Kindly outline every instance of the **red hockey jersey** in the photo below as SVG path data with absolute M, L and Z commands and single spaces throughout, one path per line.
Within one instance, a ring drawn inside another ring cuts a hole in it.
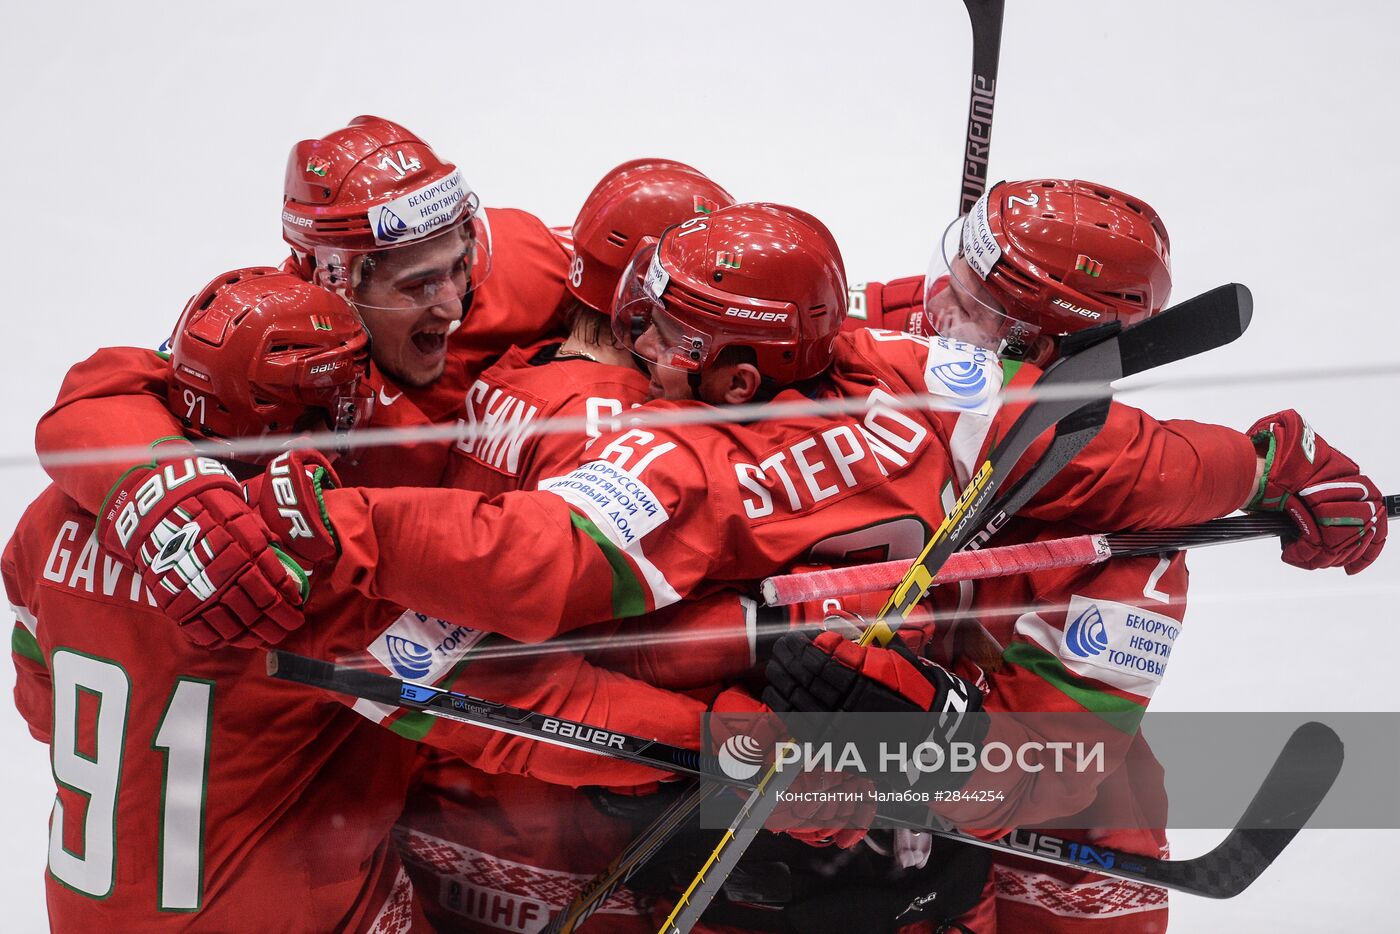
M 232 649 L 214 653 L 191 646 L 162 615 L 131 569 L 98 548 L 91 518 L 51 486 L 26 512 L 3 558 L 4 585 L 18 619 L 12 642 L 17 675 L 14 700 L 35 736 L 50 745 L 56 787 L 46 880 L 50 921 L 53 929 L 272 931 L 408 931 L 413 911 L 410 886 L 388 838 L 410 780 L 415 748 L 322 694 L 266 678 L 263 654 Z
M 620 414 L 647 401 L 649 379 L 634 368 L 607 365 L 580 358 L 555 358 L 560 345 L 557 340 L 508 350 L 497 363 L 478 376 L 467 391 L 463 422 L 466 437 L 455 446 L 449 465 L 446 485 L 494 496 L 502 492 L 533 488 L 540 479 L 577 464 L 585 444 L 618 427 Z M 534 429 L 552 419 L 566 419 L 579 425 L 576 430 L 542 433 Z
M 566 630 L 606 619 L 637 615 L 731 583 L 752 581 L 796 563 L 840 559 L 857 552 L 869 560 L 919 549 L 944 515 L 938 491 L 965 483 L 994 437 L 1007 430 L 1025 403 L 1000 407 L 998 392 L 1004 382 L 1031 383 L 1038 373 L 959 343 L 863 329 L 838 338 L 835 358 L 819 396 L 869 400 L 863 415 L 776 418 L 753 423 L 621 430 L 589 444 L 581 467 L 541 482 L 539 492 L 507 493 L 493 500 L 478 493 L 446 490 L 335 490 L 325 499 L 344 551 L 332 574 L 337 583 L 441 616 L 484 593 L 511 610 L 510 624 L 494 629 L 517 641 L 542 641 Z M 1161 527 L 1205 520 L 1234 511 L 1249 495 L 1257 459 L 1245 435 L 1219 426 L 1154 420 L 1140 411 L 1116 403 L 1099 435 L 1022 512 L 1031 518 L 1105 528 Z M 902 411 L 895 398 L 916 393 L 940 396 L 952 411 Z M 1049 433 L 1032 445 L 1024 464 L 1033 463 L 1049 442 Z M 698 404 L 652 403 L 647 411 L 684 410 Z M 788 390 L 778 400 L 803 398 Z

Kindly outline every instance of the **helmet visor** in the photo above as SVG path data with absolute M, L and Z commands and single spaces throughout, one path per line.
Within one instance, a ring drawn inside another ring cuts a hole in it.
M 940 336 L 973 344 L 1004 356 L 1021 357 L 1027 353 L 1039 335 L 1040 328 L 1011 314 L 986 286 L 985 279 L 1000 254 L 985 225 L 984 198 L 966 218 L 960 217 L 949 225 L 931 259 L 925 279 L 924 304 L 925 320 L 932 331 Z M 968 237 L 973 237 L 974 250 L 967 247 Z
M 489 275 L 491 264 L 491 233 L 485 213 L 479 210 L 475 193 L 468 195 L 469 207 L 454 220 L 429 235 L 388 244 L 376 250 L 359 252 L 331 246 L 317 246 L 315 256 L 318 283 L 339 293 L 357 307 L 384 310 L 418 311 L 442 305 L 458 304 Z
M 673 282 L 660 260 L 657 241 L 644 240 L 625 270 L 618 286 L 612 317 L 614 333 L 619 343 L 634 353 L 643 363 L 694 374 L 713 362 L 725 346 L 761 346 L 792 355 L 795 344 L 791 334 L 798 309 L 790 303 L 703 293 L 690 286 Z
M 686 372 L 698 372 L 709 359 L 714 347 L 712 336 L 687 324 L 667 309 L 663 296 L 669 284 L 669 276 L 662 266 L 657 253 L 658 241 L 647 237 L 635 253 L 620 279 L 612 316 L 614 334 L 620 344 L 632 352 L 645 364 L 658 365 Z

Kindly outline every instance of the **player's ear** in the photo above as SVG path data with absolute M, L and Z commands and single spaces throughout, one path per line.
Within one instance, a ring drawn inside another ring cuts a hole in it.
M 719 394 L 722 404 L 735 405 L 752 401 L 758 391 L 761 381 L 761 375 L 756 367 L 749 363 L 735 363 L 722 368 L 717 374 L 720 378 Z

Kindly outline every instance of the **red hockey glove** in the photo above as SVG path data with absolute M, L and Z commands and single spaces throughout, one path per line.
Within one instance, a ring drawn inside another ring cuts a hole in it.
M 1372 481 L 1360 473 L 1357 464 L 1318 436 L 1296 411 L 1287 410 L 1257 421 L 1248 432 L 1266 463 L 1259 487 L 1245 510 L 1286 512 L 1299 528 L 1299 535 L 1283 545 L 1282 558 L 1286 563 L 1307 569 L 1343 566 L 1350 575 L 1367 568 L 1379 554 L 1387 536 L 1387 519 L 1382 495 Z
M 248 500 L 281 546 L 309 573 L 320 563 L 333 560 L 339 553 L 339 545 L 324 504 L 323 490 L 336 488 L 340 483 L 328 459 L 315 450 L 295 450 L 281 453 L 271 461 L 263 474 L 247 482 L 244 487 Z
M 240 486 L 226 467 L 209 457 L 188 457 L 163 463 L 141 465 L 128 470 L 109 493 L 98 518 L 98 534 L 103 547 L 133 563 L 164 613 L 177 623 L 191 643 L 213 649 L 231 645 L 244 648 L 276 643 L 303 624 L 304 577 L 291 561 L 274 547 L 266 527 L 245 501 Z
M 876 810 L 875 786 L 868 778 L 853 774 L 817 769 L 801 773 L 789 788 L 787 798 L 777 806 L 765 827 L 785 833 L 811 846 L 849 848 L 865 837 Z M 711 731 L 717 749 L 733 735 L 741 735 L 754 743 L 749 748 L 762 751 L 762 768 L 766 769 L 773 761 L 774 751 L 787 734 L 781 721 L 769 708 L 738 688 L 729 688 L 717 696 L 711 705 Z

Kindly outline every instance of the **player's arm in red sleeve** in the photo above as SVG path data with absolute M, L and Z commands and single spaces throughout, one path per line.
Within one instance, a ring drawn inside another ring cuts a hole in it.
M 1185 421 L 1159 422 L 1140 410 L 1115 402 L 1097 436 L 1047 483 L 1022 511 L 1023 516 L 1048 521 L 1068 521 L 1093 530 L 1171 527 L 1209 520 L 1241 508 L 1254 492 L 1262 463 L 1249 436 L 1222 426 Z M 936 338 L 928 342 L 877 331 L 851 336 L 851 348 L 899 375 L 909 392 L 938 394 L 954 404 L 934 416 L 960 480 L 965 484 L 1030 403 L 1029 399 L 1000 403 L 999 390 L 1029 390 L 1042 374 L 1036 367 L 998 358 L 967 343 Z M 1041 461 L 1054 436 L 1049 429 L 1032 443 L 1009 476 L 1012 481 Z M 961 374 L 957 388 L 948 386 L 941 374 L 949 367 Z
M 55 404 L 41 419 L 36 430 L 35 444 L 42 462 L 46 454 L 62 451 L 146 447 L 156 440 L 182 435 L 183 429 L 167 406 L 168 363 L 159 353 L 139 348 L 103 348 L 68 371 Z M 137 458 L 82 464 L 43 463 L 46 471 L 56 484 L 85 510 L 96 515 L 109 491 Z
M 329 490 L 320 516 L 337 537 L 340 552 L 332 572 L 335 585 L 447 619 L 461 618 L 464 608 L 487 606 L 504 615 L 472 624 L 520 642 L 539 642 L 578 626 L 643 614 L 680 601 L 725 557 L 687 543 L 714 539 L 720 534 L 707 495 L 709 484 L 694 455 L 648 431 L 630 430 L 600 439 L 590 450 L 599 457 L 543 484 L 541 490 L 506 493 L 493 499 L 463 490 Z
M 1209 520 L 1240 509 L 1254 492 L 1261 462 L 1248 435 L 1226 427 L 1183 420 L 1158 421 L 1139 409 L 1114 401 L 1104 426 L 1082 451 L 1053 477 L 1022 511 L 1022 516 L 1047 521 L 1068 521 L 1087 529 L 1106 530 L 1174 527 Z M 998 407 L 989 418 L 973 413 L 962 414 L 952 436 L 962 435 L 962 448 L 968 455 L 979 446 L 967 443 L 967 437 L 980 436 L 980 456 L 985 458 L 998 438 L 1003 437 L 1029 402 L 1016 402 Z M 1034 368 L 1003 360 L 1001 369 L 1006 389 L 1025 389 L 1034 383 L 1041 373 Z M 1049 430 L 1033 443 L 1010 476 L 1014 479 L 1041 460 L 1054 435 Z M 975 469 L 973 461 L 965 461 L 963 470 Z
M 541 642 L 566 629 L 627 615 L 616 610 L 643 612 L 650 607 L 632 603 L 633 592 L 615 582 L 614 549 L 606 550 L 561 497 L 539 492 L 508 493 L 491 500 L 470 491 L 411 489 L 326 491 L 325 508 L 342 550 L 331 574 L 334 587 L 352 589 L 367 597 L 410 606 L 443 619 L 473 618 L 473 626 L 522 642 Z M 477 617 L 481 608 L 491 608 L 491 618 Z
M 11 539 L 0 564 L 5 591 L 15 619 L 11 642 L 13 663 L 16 671 L 14 698 L 16 707 L 25 720 L 32 736 L 44 743 L 50 743 L 52 732 L 52 684 L 50 672 L 37 638 L 38 622 L 30 605 L 35 602 L 29 594 L 30 588 L 23 586 L 17 572 L 21 562 L 18 557 L 19 539 Z
M 757 602 L 727 589 L 695 601 L 685 601 L 644 616 L 622 621 L 604 636 L 586 640 L 583 646 L 589 659 L 598 665 L 638 677 L 647 683 L 675 690 L 692 690 L 732 681 L 753 669 L 757 662 L 761 630 L 766 624 L 760 621 L 761 608 Z M 584 638 L 590 633 L 586 630 L 575 634 Z
M 1091 529 L 1167 528 L 1200 522 L 1228 514 L 1242 507 L 1253 493 L 1260 459 L 1247 435 L 1223 426 L 1180 420 L 1159 422 L 1137 408 L 1115 403 L 1100 434 L 1040 492 L 1023 514 L 1048 521 L 1066 520 Z M 1042 438 L 1036 447 L 1049 442 Z

